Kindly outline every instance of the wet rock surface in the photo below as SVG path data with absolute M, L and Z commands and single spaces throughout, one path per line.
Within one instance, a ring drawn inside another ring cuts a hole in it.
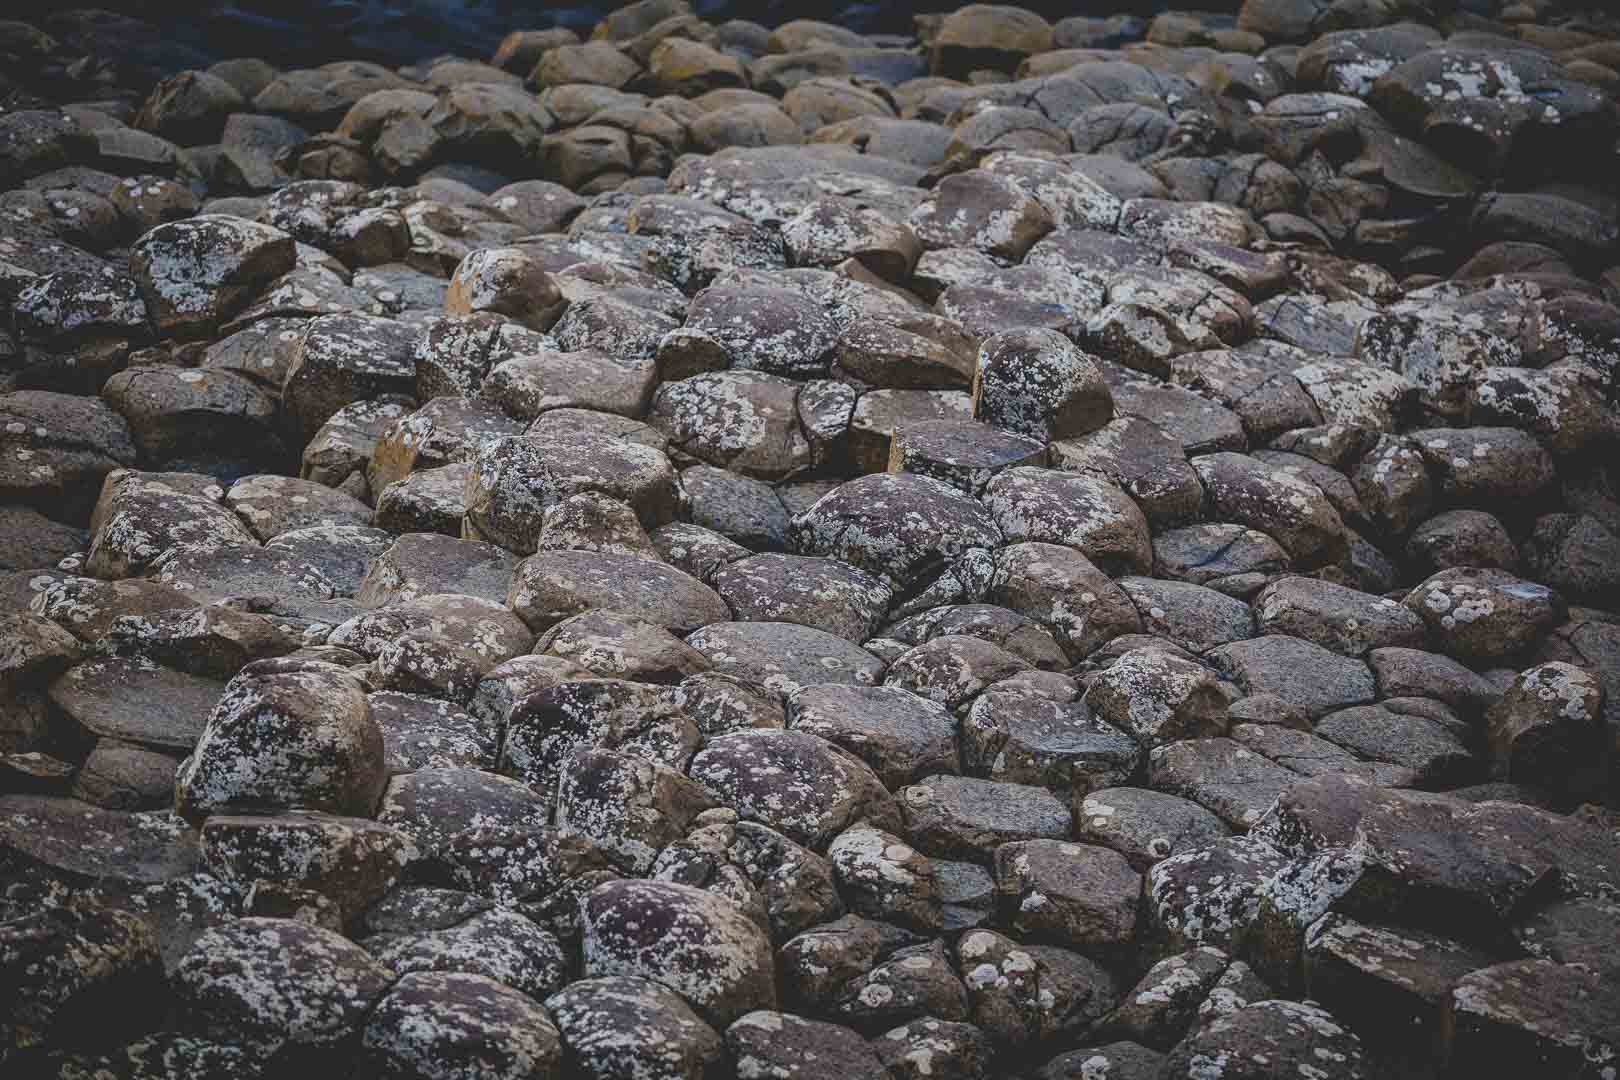
M 1080 1078 L 1606 1076 L 1616 1059 L 1620 771 L 1620 212 L 1614 196 L 1620 25 L 1602 5 L 1488 0 L 1443 5 L 1247 0 L 1238 12 L 1108 16 L 974 4 L 885 26 L 650 0 L 409 65 L 194 56 L 127 15 L 51 10 L 0 23 L 0 1031 L 0 1075 L 27 1077 Z

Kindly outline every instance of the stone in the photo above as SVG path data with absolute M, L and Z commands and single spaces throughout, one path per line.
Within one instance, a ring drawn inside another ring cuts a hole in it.
M 486 311 L 505 316 L 533 330 L 546 331 L 558 319 L 564 303 L 561 291 L 540 262 L 518 247 L 481 249 L 471 253 L 455 268 L 445 300 L 445 313 L 451 316 L 464 316 Z
M 925 932 L 942 928 L 944 920 L 942 900 L 932 861 L 892 834 L 860 823 L 839 834 L 828 847 L 828 858 L 850 908 L 858 914 L 885 919 Z
M 560 1034 L 544 1008 L 529 996 L 482 975 L 457 972 L 411 972 L 392 986 L 366 1021 L 360 1044 L 358 1067 L 383 1075 L 411 1075 L 442 1079 L 470 1073 L 513 1080 L 519 1077 L 561 1077 L 563 1050 Z
M 698 784 L 669 768 L 634 755 L 609 750 L 578 749 L 563 762 L 557 797 L 557 825 L 563 832 L 586 837 L 614 863 L 630 873 L 640 875 L 651 870 L 660 850 L 683 835 L 694 818 L 714 804 Z
M 716 572 L 711 583 L 738 621 L 790 622 L 823 630 L 854 642 L 863 641 L 872 634 L 891 600 L 889 589 L 876 578 L 829 558 L 765 554 L 733 562 Z
M 329 898 L 344 913 L 351 916 L 370 906 L 393 886 L 417 854 L 408 837 L 395 829 L 365 819 L 335 817 L 327 814 L 298 812 L 263 816 L 216 814 L 204 821 L 199 840 L 203 865 L 216 876 L 245 890 L 261 880 L 315 892 Z
M 666 456 L 651 447 L 598 435 L 577 434 L 569 436 L 513 435 L 482 444 L 472 458 L 465 487 L 468 522 L 477 532 L 468 539 L 485 539 L 524 555 L 534 550 L 543 529 L 547 509 L 570 496 L 590 491 L 619 500 L 635 511 L 644 526 L 655 528 L 675 517 L 676 475 Z
M 648 978 L 681 994 L 701 1015 L 725 1024 L 756 1008 L 776 1006 L 774 968 L 768 938 L 731 904 L 702 890 L 663 882 L 623 881 L 602 884 L 590 893 L 583 906 L 583 967 L 586 978 L 625 975 Z
M 1386 647 L 1415 648 L 1424 644 L 1428 633 L 1421 620 L 1393 600 L 1378 598 L 1351 588 L 1291 575 L 1273 582 L 1253 600 L 1260 634 L 1283 634 L 1297 637 L 1350 656 L 1362 656 L 1373 649 Z
M 1258 1001 L 1217 1019 L 1178 1045 L 1166 1058 L 1162 1075 L 1168 1080 L 1192 1080 L 1209 1060 L 1232 1061 L 1236 1067 L 1229 1075 L 1247 1080 L 1266 1080 L 1299 1074 L 1300 1065 L 1336 1080 L 1350 1080 L 1364 1076 L 1361 1041 L 1320 1006 L 1283 1000 Z
M 1126 781 L 1140 764 L 1140 750 L 1129 736 L 1092 713 L 1083 702 L 1050 699 L 1017 687 L 1014 679 L 1004 680 L 975 699 L 960 722 L 963 766 L 968 773 L 1003 782 L 1038 785 L 1077 797 L 1084 792 Z
M 359 678 L 331 664 L 269 661 L 249 666 L 227 686 L 176 783 L 176 808 L 193 818 L 234 808 L 295 807 L 361 816 L 370 815 L 379 800 L 385 780 L 382 736 L 371 716 Z
M 909 216 L 907 223 L 925 250 L 967 246 L 997 258 L 1020 260 L 1037 241 L 1054 227 L 1050 213 L 1011 180 L 979 169 L 947 176 Z
M 1273 536 L 1301 566 L 1315 566 L 1340 560 L 1348 549 L 1342 520 L 1320 488 L 1289 473 L 1240 454 L 1220 453 L 1192 458 L 1216 515 Z
M 394 394 L 410 397 L 415 386 L 414 331 L 394 320 L 360 314 L 332 314 L 312 319 L 305 325 L 282 388 L 283 407 L 301 435 L 308 438 L 347 405 L 360 400 Z
M 1066 838 L 1070 831 L 1070 809 L 1044 788 L 938 774 L 902 789 L 896 796 L 906 824 L 903 833 L 916 847 L 933 856 L 988 864 L 1000 844 L 1022 840 Z
M 1596 796 L 1602 785 L 1604 724 L 1602 718 L 1603 688 L 1590 672 L 1573 664 L 1554 661 L 1520 671 L 1501 698 L 1486 713 L 1486 731 L 1495 775 L 1513 782 L 1546 787 L 1571 797 Z
M 1594 1063 L 1609 1060 L 1620 1040 L 1614 1024 L 1613 987 L 1582 970 L 1541 960 L 1520 960 L 1489 966 L 1463 976 L 1451 991 L 1443 1013 L 1444 1048 L 1449 1060 L 1464 1068 L 1539 1068 L 1579 1075 L 1594 1070 Z
M 1153 647 L 1127 651 L 1093 679 L 1085 692 L 1084 703 L 1101 719 L 1136 739 L 1147 751 L 1170 742 L 1224 734 L 1227 726 L 1226 701 L 1212 672 L 1202 666 Z
M 981 421 L 1044 441 L 1078 438 L 1102 427 L 1113 418 L 1114 400 L 1095 360 L 1054 330 L 1015 330 L 989 337 L 980 345 L 973 390 L 974 416 Z
M 1343 656 L 1299 638 L 1282 635 L 1268 635 L 1246 641 L 1229 643 L 1211 651 L 1207 657 L 1218 669 L 1230 675 L 1247 694 L 1272 693 L 1316 716 L 1338 709 L 1369 702 L 1375 698 L 1377 688 L 1371 672 L 1364 662 Z
M 1030 541 L 1074 547 L 1106 573 L 1146 572 L 1152 565 L 1151 540 L 1147 521 L 1134 502 L 1117 487 L 1095 476 L 1024 467 L 1005 470 L 986 487 L 984 500 L 1007 542 L 1015 543 Z
M 788 698 L 789 726 L 829 741 L 863 760 L 874 770 L 886 788 L 893 790 L 927 775 L 957 770 L 956 724 L 948 712 L 927 699 L 895 686 L 853 686 L 830 683 L 805 686 Z
M 898 828 L 900 812 L 877 776 L 859 759 L 824 740 L 803 732 L 758 729 L 734 732 L 714 739 L 693 758 L 689 773 L 717 802 L 735 809 L 743 820 L 757 821 L 813 849 L 821 848 L 852 823 L 865 817 L 879 827 Z
M 1088 844 L 1110 848 L 1120 853 L 1139 874 L 1167 857 L 1196 850 L 1231 833 L 1227 826 L 1214 814 L 1188 799 L 1143 788 L 1117 787 L 1093 790 L 1075 801 L 1075 839 Z
M 543 632 L 563 620 L 593 608 L 607 608 L 683 634 L 725 620 L 730 613 L 722 599 L 708 586 L 657 559 L 599 551 L 541 551 L 519 563 L 507 599 L 508 606 L 535 632 Z
M 1092 956 L 1110 956 L 1134 942 L 1141 877 L 1120 854 L 1105 848 L 1053 840 L 1034 840 L 1004 844 L 995 850 L 995 870 L 998 901 L 1011 930 L 1038 940 L 1049 940 Z
M 1254 635 L 1254 617 L 1249 605 L 1215 588 L 1183 582 L 1143 577 L 1122 577 L 1119 584 L 1136 606 L 1145 632 L 1194 653 L 1200 653 L 1229 642 L 1246 639 Z M 1241 595 L 1248 591 L 1247 580 L 1238 577 L 1245 587 L 1233 589 L 1234 579 L 1215 579 L 1221 586 Z
M 925 583 L 948 563 L 972 547 L 995 547 L 1001 534 L 983 505 L 941 481 L 909 474 L 863 476 L 839 487 L 792 520 L 789 539 L 797 553 L 833 556 L 882 579 L 903 592 Z
M 150 660 L 117 657 L 92 660 L 74 667 L 50 684 L 49 696 L 53 705 L 85 734 L 97 738 L 110 738 L 161 750 L 188 752 L 195 746 L 224 685 L 218 679 L 198 676 L 157 666 Z
M 1438 650 L 1461 661 L 1474 663 L 1505 659 L 1531 647 L 1553 625 L 1562 619 L 1566 604 L 1554 591 L 1501 570 L 1466 567 L 1457 567 L 1436 573 L 1410 591 L 1404 605 L 1422 618 Z
M 724 1057 L 724 1045 L 720 1036 L 697 1016 L 679 995 L 655 982 L 631 976 L 608 976 L 577 980 L 545 1000 L 545 1006 L 561 1033 L 571 1066 L 593 1080 L 635 1075 L 643 1069 L 681 1080 L 699 1080 Z
M 1309 930 L 1304 957 L 1306 982 L 1312 998 L 1335 1010 L 1348 1026 L 1376 1044 L 1393 1040 L 1412 1056 L 1426 1055 L 1440 1031 L 1441 1015 L 1458 980 L 1493 963 L 1491 954 L 1420 930 L 1363 923 L 1338 914 L 1329 914 Z
M 158 226 L 141 237 L 131 248 L 130 275 L 136 280 L 153 323 L 160 333 L 194 338 L 207 336 L 246 306 L 264 284 L 294 268 L 294 239 L 277 228 L 223 215 L 201 215 Z
M 1172 1049 L 1194 1027 L 1201 1006 L 1228 968 L 1231 958 L 1219 949 L 1206 946 L 1168 957 L 1152 966 L 1105 1021 L 1107 1031 L 1127 1037 L 1139 1045 L 1162 1051 Z
M 1141 620 L 1128 596 L 1098 568 L 1073 549 L 1035 542 L 1012 545 L 998 553 L 988 598 L 1046 625 L 1071 654 L 1083 657 L 1117 635 L 1140 632 Z
M 789 623 L 714 622 L 689 635 L 686 643 L 705 655 L 718 673 L 733 675 L 784 697 L 807 685 L 830 682 L 859 686 L 875 685 L 882 676 L 883 662 L 866 650 L 828 632 Z
M 177 1002 L 201 1034 L 246 1045 L 271 1062 L 334 1062 L 340 1059 L 358 1034 L 369 1013 L 388 990 L 392 977 L 360 948 L 331 931 L 284 919 L 247 918 L 206 931 L 180 960 L 170 980 Z

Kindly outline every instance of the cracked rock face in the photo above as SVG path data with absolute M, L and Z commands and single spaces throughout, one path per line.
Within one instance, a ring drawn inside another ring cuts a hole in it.
M 1350 1080 L 1378 1073 L 1608 1077 L 1620 1058 L 1613 944 L 1620 929 L 1620 228 L 1610 175 L 1620 130 L 1620 21 L 1602 5 L 1246 0 L 1237 12 L 1049 15 L 1001 4 L 764 14 L 745 5 L 639 0 L 582 31 L 463 11 L 426 60 L 202 56 L 220 19 L 172 33 L 131 13 L 18 11 L 0 33 L 0 1076 L 847 1080 Z M 442 55 L 497 27 L 486 56 Z

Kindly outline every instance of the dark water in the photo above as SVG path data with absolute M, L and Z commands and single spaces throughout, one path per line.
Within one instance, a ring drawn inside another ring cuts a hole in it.
M 587 34 L 603 14 L 623 4 L 586 0 L 548 4 L 533 0 L 200 0 L 103 0 L 95 6 L 134 16 L 152 25 L 156 31 L 132 36 L 127 26 L 107 36 L 161 60 L 158 66 L 173 70 L 235 56 L 257 56 L 283 67 L 310 66 L 338 59 L 365 59 L 395 66 L 449 53 L 478 58 L 488 57 L 509 30 L 566 26 Z M 693 0 L 694 11 L 713 22 L 740 17 L 772 26 L 796 18 L 816 18 L 866 33 L 908 34 L 916 13 L 953 9 L 964 0 Z M 1021 5 L 1055 19 L 1071 15 L 1108 15 L 1126 11 L 1142 13 L 1165 7 L 1163 0 L 1104 0 L 1094 3 L 1072 0 L 1022 0 Z M 1206 0 L 1195 6 L 1220 8 L 1228 4 Z

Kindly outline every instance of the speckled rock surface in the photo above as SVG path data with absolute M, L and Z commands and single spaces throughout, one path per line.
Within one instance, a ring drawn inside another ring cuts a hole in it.
M 535 5 L 450 5 L 427 57 L 389 58 L 420 12 L 346 11 L 289 55 L 202 57 L 197 41 L 261 48 L 241 16 L 19 9 L 0 34 L 0 1075 L 137 1080 L 215 1077 L 1055 1080 L 1586 1074 L 1612 1072 L 1620 767 L 1620 220 L 1611 177 L 1620 137 L 1620 19 L 1600 2 L 1239 0 L 1220 12 L 998 5 L 781 5 L 643 0 L 540 12 Z M 367 60 L 313 56 L 364 38 Z

